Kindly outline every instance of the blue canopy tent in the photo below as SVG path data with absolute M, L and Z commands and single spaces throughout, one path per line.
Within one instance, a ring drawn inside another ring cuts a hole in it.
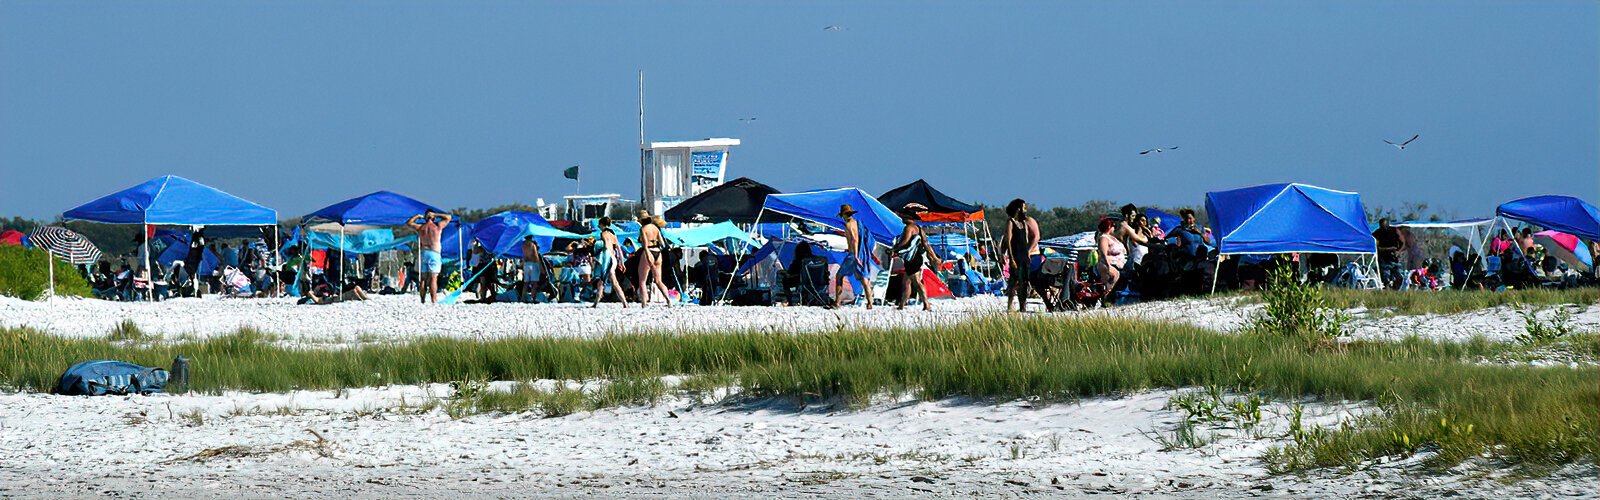
M 495 256 L 523 258 L 521 244 L 525 236 L 533 236 L 541 249 L 549 251 L 555 238 L 577 239 L 583 236 L 555 228 L 542 216 L 531 212 L 505 211 L 486 218 L 478 222 L 472 232 L 472 238 L 482 244 Z
M 1580 199 L 1570 196 L 1547 195 L 1524 198 L 1501 204 L 1495 212 L 1499 217 L 1531 224 L 1566 233 L 1591 241 L 1600 241 L 1600 209 Z
M 210 226 L 277 226 L 277 211 L 202 184 L 176 175 L 165 175 L 104 196 L 64 212 L 63 219 L 115 224 Z M 145 236 L 144 247 L 145 269 L 150 267 L 149 231 L 141 231 Z M 273 234 L 276 240 L 277 232 L 275 228 Z
M 1376 242 L 1367 228 L 1366 213 L 1359 194 L 1294 183 L 1255 186 L 1206 194 L 1206 207 L 1215 232 L 1219 254 L 1227 255 L 1288 253 L 1295 252 L 1376 255 Z
M 441 214 L 448 212 L 409 197 L 389 191 L 378 191 L 365 195 L 345 200 L 320 209 L 302 217 L 301 224 L 310 230 L 327 232 L 338 231 L 340 240 L 344 239 L 349 231 L 363 231 L 371 229 L 404 225 L 415 215 L 430 211 Z M 461 253 L 461 236 L 463 229 L 457 225 L 457 255 Z M 340 249 L 340 263 L 344 262 L 345 244 L 335 246 Z M 441 234 L 441 247 L 444 238 Z M 420 266 L 420 257 L 417 261 Z
M 112 224 L 174 225 L 219 225 L 274 226 L 278 223 L 276 211 L 208 186 L 175 175 L 165 175 L 102 197 L 66 211 L 62 217 L 67 220 L 80 220 Z
M 1363 254 L 1375 254 L 1376 242 L 1367 229 L 1364 207 L 1358 193 L 1338 191 L 1302 184 L 1272 184 L 1206 194 L 1206 206 L 1216 234 L 1219 254 L 1267 254 L 1297 252 Z
M 902 218 L 876 199 L 858 188 L 836 188 L 794 193 L 769 195 L 763 208 L 767 210 L 820 224 L 836 230 L 844 230 L 844 221 L 837 215 L 842 204 L 849 204 L 858 211 L 855 217 L 868 240 L 879 245 L 892 246 L 904 229 Z
M 842 205 L 848 204 L 857 211 L 854 217 L 863 233 L 864 241 L 883 246 L 892 246 L 904 230 L 902 218 L 871 195 L 857 188 L 847 187 L 793 193 L 769 195 L 763 207 L 764 211 L 770 211 L 819 224 L 841 232 L 844 228 L 844 220 L 837 215 Z M 876 274 L 878 266 L 868 258 L 868 276 Z M 859 283 L 861 287 L 871 286 L 871 283 Z

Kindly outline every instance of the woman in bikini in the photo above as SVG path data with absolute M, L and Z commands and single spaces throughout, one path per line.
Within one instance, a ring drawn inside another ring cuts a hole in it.
M 1101 258 L 1097 266 L 1099 273 L 1107 285 L 1107 290 L 1114 290 L 1121 276 L 1121 269 L 1126 265 L 1128 258 L 1127 251 L 1124 245 L 1114 234 L 1115 224 L 1109 219 L 1102 219 L 1098 227 L 1097 243 Z
M 649 303 L 654 291 L 659 290 L 669 308 L 672 301 L 662 277 L 662 272 L 665 243 L 661 228 L 655 222 L 656 218 L 642 212 L 637 220 L 640 224 L 639 241 L 643 251 L 641 255 L 636 281 L 636 288 L 641 308 Z
M 595 242 L 595 284 L 596 288 L 594 302 L 592 307 L 597 308 L 605 293 L 605 286 L 609 284 L 623 308 L 627 308 L 627 301 L 623 294 L 618 276 L 623 270 L 622 250 L 616 235 L 611 228 L 611 219 L 603 216 L 599 221 L 600 234 L 601 238 Z

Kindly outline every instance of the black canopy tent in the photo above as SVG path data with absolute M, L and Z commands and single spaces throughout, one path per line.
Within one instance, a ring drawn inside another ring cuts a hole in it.
M 925 218 L 924 220 L 943 222 L 953 222 L 966 221 L 981 217 L 982 207 L 960 201 L 938 190 L 921 178 L 911 183 L 893 189 L 879 196 L 878 200 L 892 209 L 900 210 L 908 204 L 915 203 L 926 207 L 928 212 L 937 218 Z
M 780 194 L 776 189 L 746 177 L 742 177 L 724 183 L 683 201 L 666 211 L 663 215 L 666 221 L 688 223 L 711 223 L 729 221 L 739 224 L 753 224 L 759 219 L 763 222 L 782 223 L 795 222 L 795 218 L 785 215 L 768 214 L 765 218 L 759 217 L 768 194 Z
M 999 270 L 992 259 L 995 254 L 994 243 L 991 238 L 988 223 L 984 216 L 983 207 L 958 200 L 935 188 L 924 179 L 918 179 L 910 183 L 890 190 L 877 197 L 879 201 L 892 210 L 903 211 L 908 205 L 917 204 L 927 209 L 919 215 L 921 220 L 918 224 L 927 227 L 959 228 L 959 233 L 971 240 L 979 242 L 980 247 L 986 249 L 987 255 L 980 259 L 980 273 L 991 279 L 1000 277 Z

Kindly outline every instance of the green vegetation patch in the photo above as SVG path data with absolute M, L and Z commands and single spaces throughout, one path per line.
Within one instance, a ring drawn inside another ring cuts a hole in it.
M 0 295 L 15 297 L 27 300 L 37 300 L 43 297 L 50 288 L 50 269 L 47 260 L 47 252 L 40 249 L 31 249 L 14 246 L 0 245 Z M 48 257 L 55 260 L 55 277 L 56 294 L 60 296 L 74 296 L 87 297 L 91 295 L 91 288 L 87 282 L 74 267 L 58 258 Z

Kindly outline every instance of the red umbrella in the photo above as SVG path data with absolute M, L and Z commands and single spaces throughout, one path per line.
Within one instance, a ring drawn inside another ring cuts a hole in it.
M 14 246 L 21 246 L 24 234 L 15 230 L 7 230 L 0 233 L 0 244 Z

